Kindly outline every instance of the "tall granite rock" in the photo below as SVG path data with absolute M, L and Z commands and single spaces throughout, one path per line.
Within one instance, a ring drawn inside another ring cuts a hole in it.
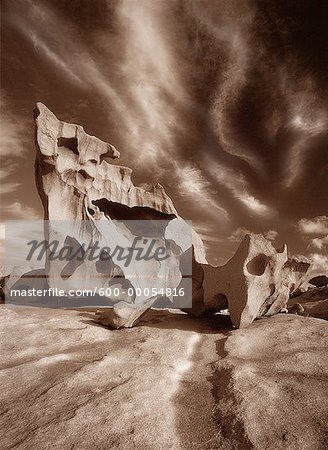
M 171 201 L 160 184 L 135 187 L 131 179 L 132 169 L 113 163 L 121 155 L 113 146 L 87 134 L 81 126 L 60 121 L 44 104 L 38 102 L 35 110 L 37 155 L 36 160 L 36 181 L 39 193 L 43 203 L 46 235 L 49 242 L 58 241 L 60 248 L 70 245 L 78 250 L 84 243 L 97 242 L 100 248 L 112 248 L 116 245 L 125 248 L 131 247 L 135 238 L 146 236 L 154 240 L 153 253 L 156 249 L 165 247 L 167 259 L 160 261 L 134 261 L 128 269 L 123 262 L 111 255 L 100 255 L 100 260 L 66 261 L 50 258 L 48 253 L 46 272 L 50 286 L 62 289 L 67 293 L 71 291 L 93 289 L 107 294 L 110 286 L 118 294 L 109 299 L 114 302 L 115 326 L 132 326 L 143 312 L 149 308 L 162 295 L 161 288 L 178 289 L 185 286 L 183 276 L 191 282 L 191 264 L 192 256 L 197 263 L 206 263 L 205 253 L 202 241 L 186 222 L 180 218 Z M 180 268 L 184 260 L 186 266 L 189 258 L 190 269 Z M 172 296 L 166 295 L 170 301 L 174 300 Z M 191 290 L 184 295 L 191 297 Z

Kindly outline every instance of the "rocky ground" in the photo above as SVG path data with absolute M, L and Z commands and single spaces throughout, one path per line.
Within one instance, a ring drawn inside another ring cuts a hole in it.
M 107 329 L 92 322 L 93 312 L 25 307 L 11 308 L 1 304 L 1 388 L 0 415 L 1 419 L 0 448 L 5 449 L 142 449 L 270 449 L 317 450 L 326 448 L 328 403 L 327 392 L 328 360 L 327 356 L 328 322 L 319 319 L 283 314 L 255 321 L 248 329 L 233 330 L 228 317 L 218 315 L 202 319 L 194 319 L 182 313 L 154 310 L 146 314 L 138 327 L 116 331 Z

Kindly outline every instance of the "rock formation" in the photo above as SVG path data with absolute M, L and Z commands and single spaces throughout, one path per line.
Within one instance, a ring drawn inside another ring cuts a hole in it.
M 313 288 L 301 294 L 290 299 L 288 303 L 288 312 L 294 314 L 316 317 L 322 319 L 328 320 L 328 287 L 316 287 L 318 288 Z
M 213 267 L 209 265 L 201 265 L 199 271 L 198 278 L 200 282 L 197 294 L 193 300 L 193 307 L 190 313 L 200 315 L 228 308 L 233 324 L 237 327 L 246 327 L 257 318 L 264 315 L 269 316 L 277 313 L 286 307 L 290 295 L 302 282 L 311 263 L 305 258 L 288 258 L 286 245 L 281 250 L 277 250 L 262 235 L 250 234 L 245 236 L 234 256 L 223 267 Z
M 300 257 L 288 258 L 286 245 L 278 251 L 261 235 L 246 235 L 232 258 L 223 267 L 213 267 L 207 264 L 203 243 L 197 234 L 188 230 L 188 224 L 180 218 L 170 199 L 161 185 L 136 187 L 131 180 L 132 169 L 114 163 L 120 155 L 115 147 L 87 134 L 81 126 L 60 121 L 42 103 L 38 103 L 35 116 L 37 153 L 36 164 L 36 179 L 39 192 L 44 207 L 46 223 L 46 236 L 48 240 L 57 239 L 61 244 L 80 245 L 81 241 L 99 242 L 107 248 L 118 242 L 122 247 L 131 245 L 136 236 L 144 236 L 144 230 L 140 230 L 136 224 L 130 229 L 123 220 L 147 221 L 152 224 L 152 236 L 156 241 L 156 246 L 163 245 L 166 249 L 169 259 L 155 265 L 153 261 L 133 265 L 134 275 L 129 273 L 122 263 L 113 257 L 108 261 L 76 261 L 69 265 L 64 261 L 47 261 L 46 271 L 49 284 L 66 290 L 120 287 L 119 297 L 108 299 L 115 302 L 112 310 L 100 313 L 96 318 L 100 323 L 116 327 L 133 326 L 160 296 L 144 294 L 144 288 L 161 288 L 165 279 L 166 287 L 180 288 L 187 279 L 192 277 L 192 293 L 188 291 L 187 296 L 192 297 L 192 305 L 181 304 L 184 310 L 195 316 L 213 313 L 228 308 L 233 324 L 237 327 L 246 327 L 257 318 L 277 313 L 286 307 L 290 294 L 295 291 L 304 280 L 310 265 L 309 261 Z M 188 258 L 192 265 L 189 272 L 183 273 L 182 266 Z M 137 298 L 129 288 L 142 288 L 143 294 Z M 190 239 L 185 239 L 190 231 Z
M 97 243 L 100 248 L 111 249 L 118 245 L 122 248 L 130 248 L 135 239 L 146 236 L 154 241 L 153 253 L 160 248 L 165 248 L 167 259 L 160 261 L 154 259 L 138 261 L 134 258 L 130 268 L 126 268 L 124 262 L 116 256 L 102 253 L 97 261 L 85 257 L 71 261 L 50 258 L 52 250 L 48 251 L 46 271 L 50 287 L 62 289 L 67 293 L 78 290 L 88 290 L 108 292 L 108 288 L 120 289 L 119 294 L 108 299 L 115 302 L 113 325 L 118 327 L 125 326 L 132 326 L 138 319 L 160 296 L 156 294 L 162 287 L 173 289 L 185 286 L 189 278 L 191 290 L 191 265 L 192 255 L 197 263 L 206 263 L 205 253 L 202 241 L 186 222 L 181 219 L 161 185 L 136 187 L 131 180 L 132 170 L 126 167 L 110 163 L 121 156 L 115 147 L 85 133 L 81 126 L 59 121 L 52 112 L 40 102 L 35 109 L 37 154 L 36 161 L 36 179 L 38 190 L 44 206 L 46 237 L 49 243 L 57 241 L 60 248 L 69 246 L 79 251 L 83 244 Z M 188 257 L 190 262 L 190 270 L 181 268 L 181 264 L 188 266 Z M 145 221 L 146 230 L 140 228 L 140 221 Z M 184 294 L 191 299 L 191 291 Z M 165 296 L 172 300 L 171 295 Z

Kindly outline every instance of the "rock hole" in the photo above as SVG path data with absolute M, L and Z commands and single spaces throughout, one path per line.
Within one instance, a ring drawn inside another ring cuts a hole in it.
M 100 165 L 103 161 L 110 162 L 113 158 L 113 156 L 110 150 L 109 150 L 105 153 L 100 155 Z
M 96 206 L 107 216 L 118 221 L 123 221 L 126 227 L 130 229 L 131 232 L 137 236 L 148 236 L 158 237 L 163 235 L 168 222 L 176 217 L 174 214 L 167 214 L 149 207 L 137 206 L 130 207 L 120 203 L 110 201 L 105 198 L 102 198 L 97 200 L 93 200 L 92 204 Z M 143 222 L 147 220 L 149 222 L 146 228 Z
M 63 137 L 59 137 L 57 140 L 57 143 L 58 147 L 64 147 L 72 151 L 75 155 L 79 155 L 78 146 L 78 141 L 76 137 L 68 138 Z
M 328 277 L 324 275 L 320 275 L 315 277 L 314 277 L 309 280 L 309 283 L 317 287 L 323 287 L 328 285 Z
M 264 272 L 267 264 L 267 256 L 263 254 L 259 254 L 251 260 L 246 264 L 246 267 L 249 273 L 253 275 L 259 276 L 263 275 Z

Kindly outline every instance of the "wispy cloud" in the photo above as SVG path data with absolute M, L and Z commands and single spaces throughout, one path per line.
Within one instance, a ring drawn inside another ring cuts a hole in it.
M 216 194 L 212 187 L 210 182 L 205 178 L 200 169 L 189 164 L 185 164 L 184 166 L 179 166 L 175 163 L 175 168 L 177 176 L 177 182 L 178 180 L 177 188 L 183 196 L 188 198 L 196 205 L 197 209 L 205 209 L 210 214 L 215 216 L 216 220 L 221 221 L 227 221 L 229 218 L 228 212 L 220 205 Z
M 18 191 L 17 190 L 21 185 L 21 183 L 18 183 L 7 181 L 5 175 L 3 178 L 4 180 L 1 184 L 1 194 L 3 195 L 11 193 Z M 1 176 L 0 179 L 1 181 Z
M 244 176 L 231 168 L 215 162 L 216 161 L 205 156 L 204 160 L 208 171 L 212 177 L 226 188 L 230 190 L 234 198 L 238 200 L 252 212 L 260 216 L 267 217 L 272 217 L 275 213 L 274 209 L 265 204 L 253 196 L 249 191 L 249 185 Z
M 116 25 L 120 31 L 118 37 L 121 54 L 119 64 L 113 63 L 113 71 L 108 70 L 112 59 L 113 45 L 110 34 L 100 36 L 102 56 L 109 64 L 105 66 L 93 56 L 79 35 L 65 17 L 60 17 L 49 6 L 26 0 L 25 13 L 12 19 L 13 25 L 34 47 L 44 58 L 53 63 L 58 72 L 69 81 L 97 94 L 104 101 L 111 119 L 116 116 L 118 125 L 122 128 L 122 136 L 128 136 L 127 147 L 136 163 L 142 164 L 146 157 L 149 165 L 156 164 L 159 156 L 167 155 L 173 149 L 174 137 L 178 131 L 183 129 L 182 122 L 178 120 L 178 108 L 189 100 L 183 83 L 179 77 L 179 64 L 175 58 L 173 48 L 164 29 L 162 9 L 166 5 L 149 1 L 138 2 L 129 0 L 121 0 L 116 10 Z
M 240 193 L 237 196 L 243 204 L 253 212 L 262 216 L 269 216 L 273 214 L 273 210 L 269 207 L 261 202 L 253 196 L 246 193 Z
M 0 132 L 0 158 L 1 164 L 0 171 L 1 193 L 2 195 L 14 192 L 22 185 L 16 181 L 13 181 L 12 175 L 18 167 L 20 159 L 25 156 L 27 145 L 26 146 L 29 136 L 26 121 L 11 110 L 9 98 L 6 92 L 2 88 L 1 93 L 1 109 Z
M 25 150 L 24 142 L 26 143 L 27 126 L 25 121 L 18 118 L 17 115 L 10 110 L 10 103 L 7 95 L 4 90 L 1 90 L 1 110 L 0 133 L 0 154 L 3 159 L 10 157 L 21 157 Z
M 166 17 L 167 9 L 164 3 L 147 0 L 140 2 L 132 0 L 122 0 L 119 4 L 117 12 L 120 28 L 124 31 L 122 42 L 125 55 L 119 70 L 124 75 L 126 94 L 126 100 L 132 113 L 128 118 L 128 125 L 132 132 L 132 139 L 134 147 L 138 149 L 139 159 L 143 160 L 147 158 L 148 163 L 153 164 L 168 157 L 174 151 L 176 134 L 184 132 L 183 120 L 179 111 L 190 101 L 188 93 L 180 76 L 180 69 L 184 62 L 176 58 L 173 43 L 167 27 Z
M 236 133 L 230 118 L 231 111 L 248 81 L 248 73 L 253 64 L 253 50 L 249 43 L 250 31 L 256 12 L 251 2 L 246 0 L 238 5 L 239 12 L 237 16 L 234 2 L 223 3 L 220 8 L 204 8 L 202 2 L 193 1 L 191 10 L 197 20 L 207 31 L 212 37 L 214 43 L 225 51 L 228 62 L 224 65 L 220 83 L 216 89 L 214 106 L 212 112 L 216 133 L 225 151 L 245 161 L 256 170 L 262 174 L 263 166 L 261 160 L 254 154 L 250 148 L 245 148 L 236 137 Z
M 83 39 L 76 31 L 72 25 L 65 17 L 57 15 L 49 6 L 39 4 L 31 0 L 25 0 L 24 14 L 16 14 L 9 19 L 14 27 L 24 36 L 26 40 L 31 42 L 37 52 L 54 65 L 60 75 L 73 84 L 97 92 L 99 96 L 108 102 L 108 107 L 111 111 L 115 110 L 119 113 L 123 113 L 129 116 L 129 111 L 123 103 L 119 95 L 111 85 L 110 79 L 106 77 L 100 68 L 98 62 L 91 54 L 87 47 L 82 44 Z

